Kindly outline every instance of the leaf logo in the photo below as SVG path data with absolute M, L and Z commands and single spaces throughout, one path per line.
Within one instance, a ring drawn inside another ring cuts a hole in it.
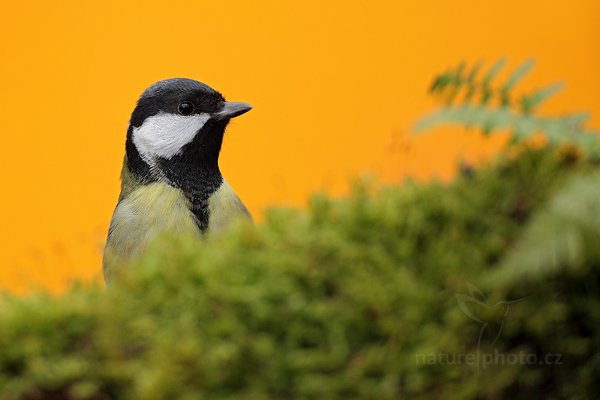
M 525 299 L 525 298 L 509 301 L 501 301 L 494 304 L 490 304 L 484 294 L 476 287 L 468 282 L 468 287 L 470 295 L 460 294 L 456 295 L 457 301 L 460 308 L 468 317 L 482 325 L 479 335 L 477 345 L 478 352 L 479 350 L 482 338 L 486 330 L 492 329 L 491 325 L 492 321 L 487 320 L 485 316 L 494 314 L 494 311 L 501 314 L 500 324 L 494 333 L 494 338 L 491 344 L 495 344 L 504 328 L 505 321 L 510 309 L 510 305 Z M 495 322 L 497 322 L 497 318 L 494 318 Z

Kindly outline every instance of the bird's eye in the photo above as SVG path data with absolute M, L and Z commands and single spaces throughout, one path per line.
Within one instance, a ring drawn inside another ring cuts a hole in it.
M 178 112 L 182 115 L 187 116 L 192 114 L 194 110 L 194 106 L 191 102 L 187 101 L 184 101 L 179 104 L 178 108 Z

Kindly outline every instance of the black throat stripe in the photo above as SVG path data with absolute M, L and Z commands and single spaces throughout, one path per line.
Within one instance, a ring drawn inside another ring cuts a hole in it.
M 199 228 L 202 232 L 208 228 L 209 218 L 209 197 L 219 189 L 223 182 L 223 178 L 218 168 L 214 169 L 200 168 L 194 165 L 177 163 L 172 160 L 160 160 L 161 169 L 169 183 L 182 191 L 191 204 L 191 210 L 195 217 Z

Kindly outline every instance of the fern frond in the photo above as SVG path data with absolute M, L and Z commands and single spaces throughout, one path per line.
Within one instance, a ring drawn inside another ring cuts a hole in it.
M 538 279 L 544 279 L 547 275 L 555 273 L 564 268 L 578 269 L 585 265 L 591 265 L 600 261 L 600 201 L 600 172 L 589 175 L 582 175 L 572 178 L 550 201 L 546 210 L 536 215 L 526 229 L 522 238 L 497 271 L 489 276 L 489 282 L 509 284 L 535 276 Z
M 574 113 L 561 116 L 539 116 L 534 113 L 540 105 L 563 88 L 563 83 L 555 83 L 541 89 L 515 97 L 514 91 L 519 82 L 530 72 L 534 65 L 533 60 L 528 60 L 515 69 L 502 84 L 495 86 L 494 82 L 506 64 L 506 60 L 500 59 L 483 76 L 478 77 L 483 64 L 479 62 L 469 69 L 464 62 L 454 68 L 450 68 L 435 78 L 430 88 L 430 93 L 442 99 L 444 106 L 421 119 L 414 128 L 417 133 L 442 124 L 460 124 L 468 128 L 479 128 L 486 134 L 501 130 L 509 130 L 513 135 L 511 143 L 516 143 L 529 139 L 532 135 L 540 133 L 544 135 L 550 144 L 572 143 L 595 155 L 600 155 L 600 146 L 597 135 L 586 130 L 585 123 L 589 116 L 585 113 Z M 458 94 L 464 91 L 465 95 L 461 100 Z
M 523 112 L 527 114 L 532 112 L 534 108 L 538 106 L 545 101 L 550 97 L 559 92 L 564 88 L 564 84 L 557 82 L 539 90 L 529 94 L 523 95 L 520 100 L 520 105 Z
M 528 60 L 517 68 L 509 77 L 502 87 L 500 89 L 501 104 L 504 106 L 508 106 L 510 103 L 510 96 L 511 92 L 519 81 L 523 79 L 528 72 L 533 68 L 534 64 L 534 60 Z

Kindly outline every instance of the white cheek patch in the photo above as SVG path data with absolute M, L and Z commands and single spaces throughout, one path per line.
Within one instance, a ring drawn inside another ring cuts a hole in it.
M 141 126 L 133 129 L 132 134 L 133 142 L 142 157 L 147 160 L 151 160 L 156 157 L 169 158 L 180 153 L 185 145 L 191 142 L 199 131 L 210 118 L 209 114 L 204 113 L 187 116 L 178 115 L 161 112 L 159 114 L 146 118 Z

